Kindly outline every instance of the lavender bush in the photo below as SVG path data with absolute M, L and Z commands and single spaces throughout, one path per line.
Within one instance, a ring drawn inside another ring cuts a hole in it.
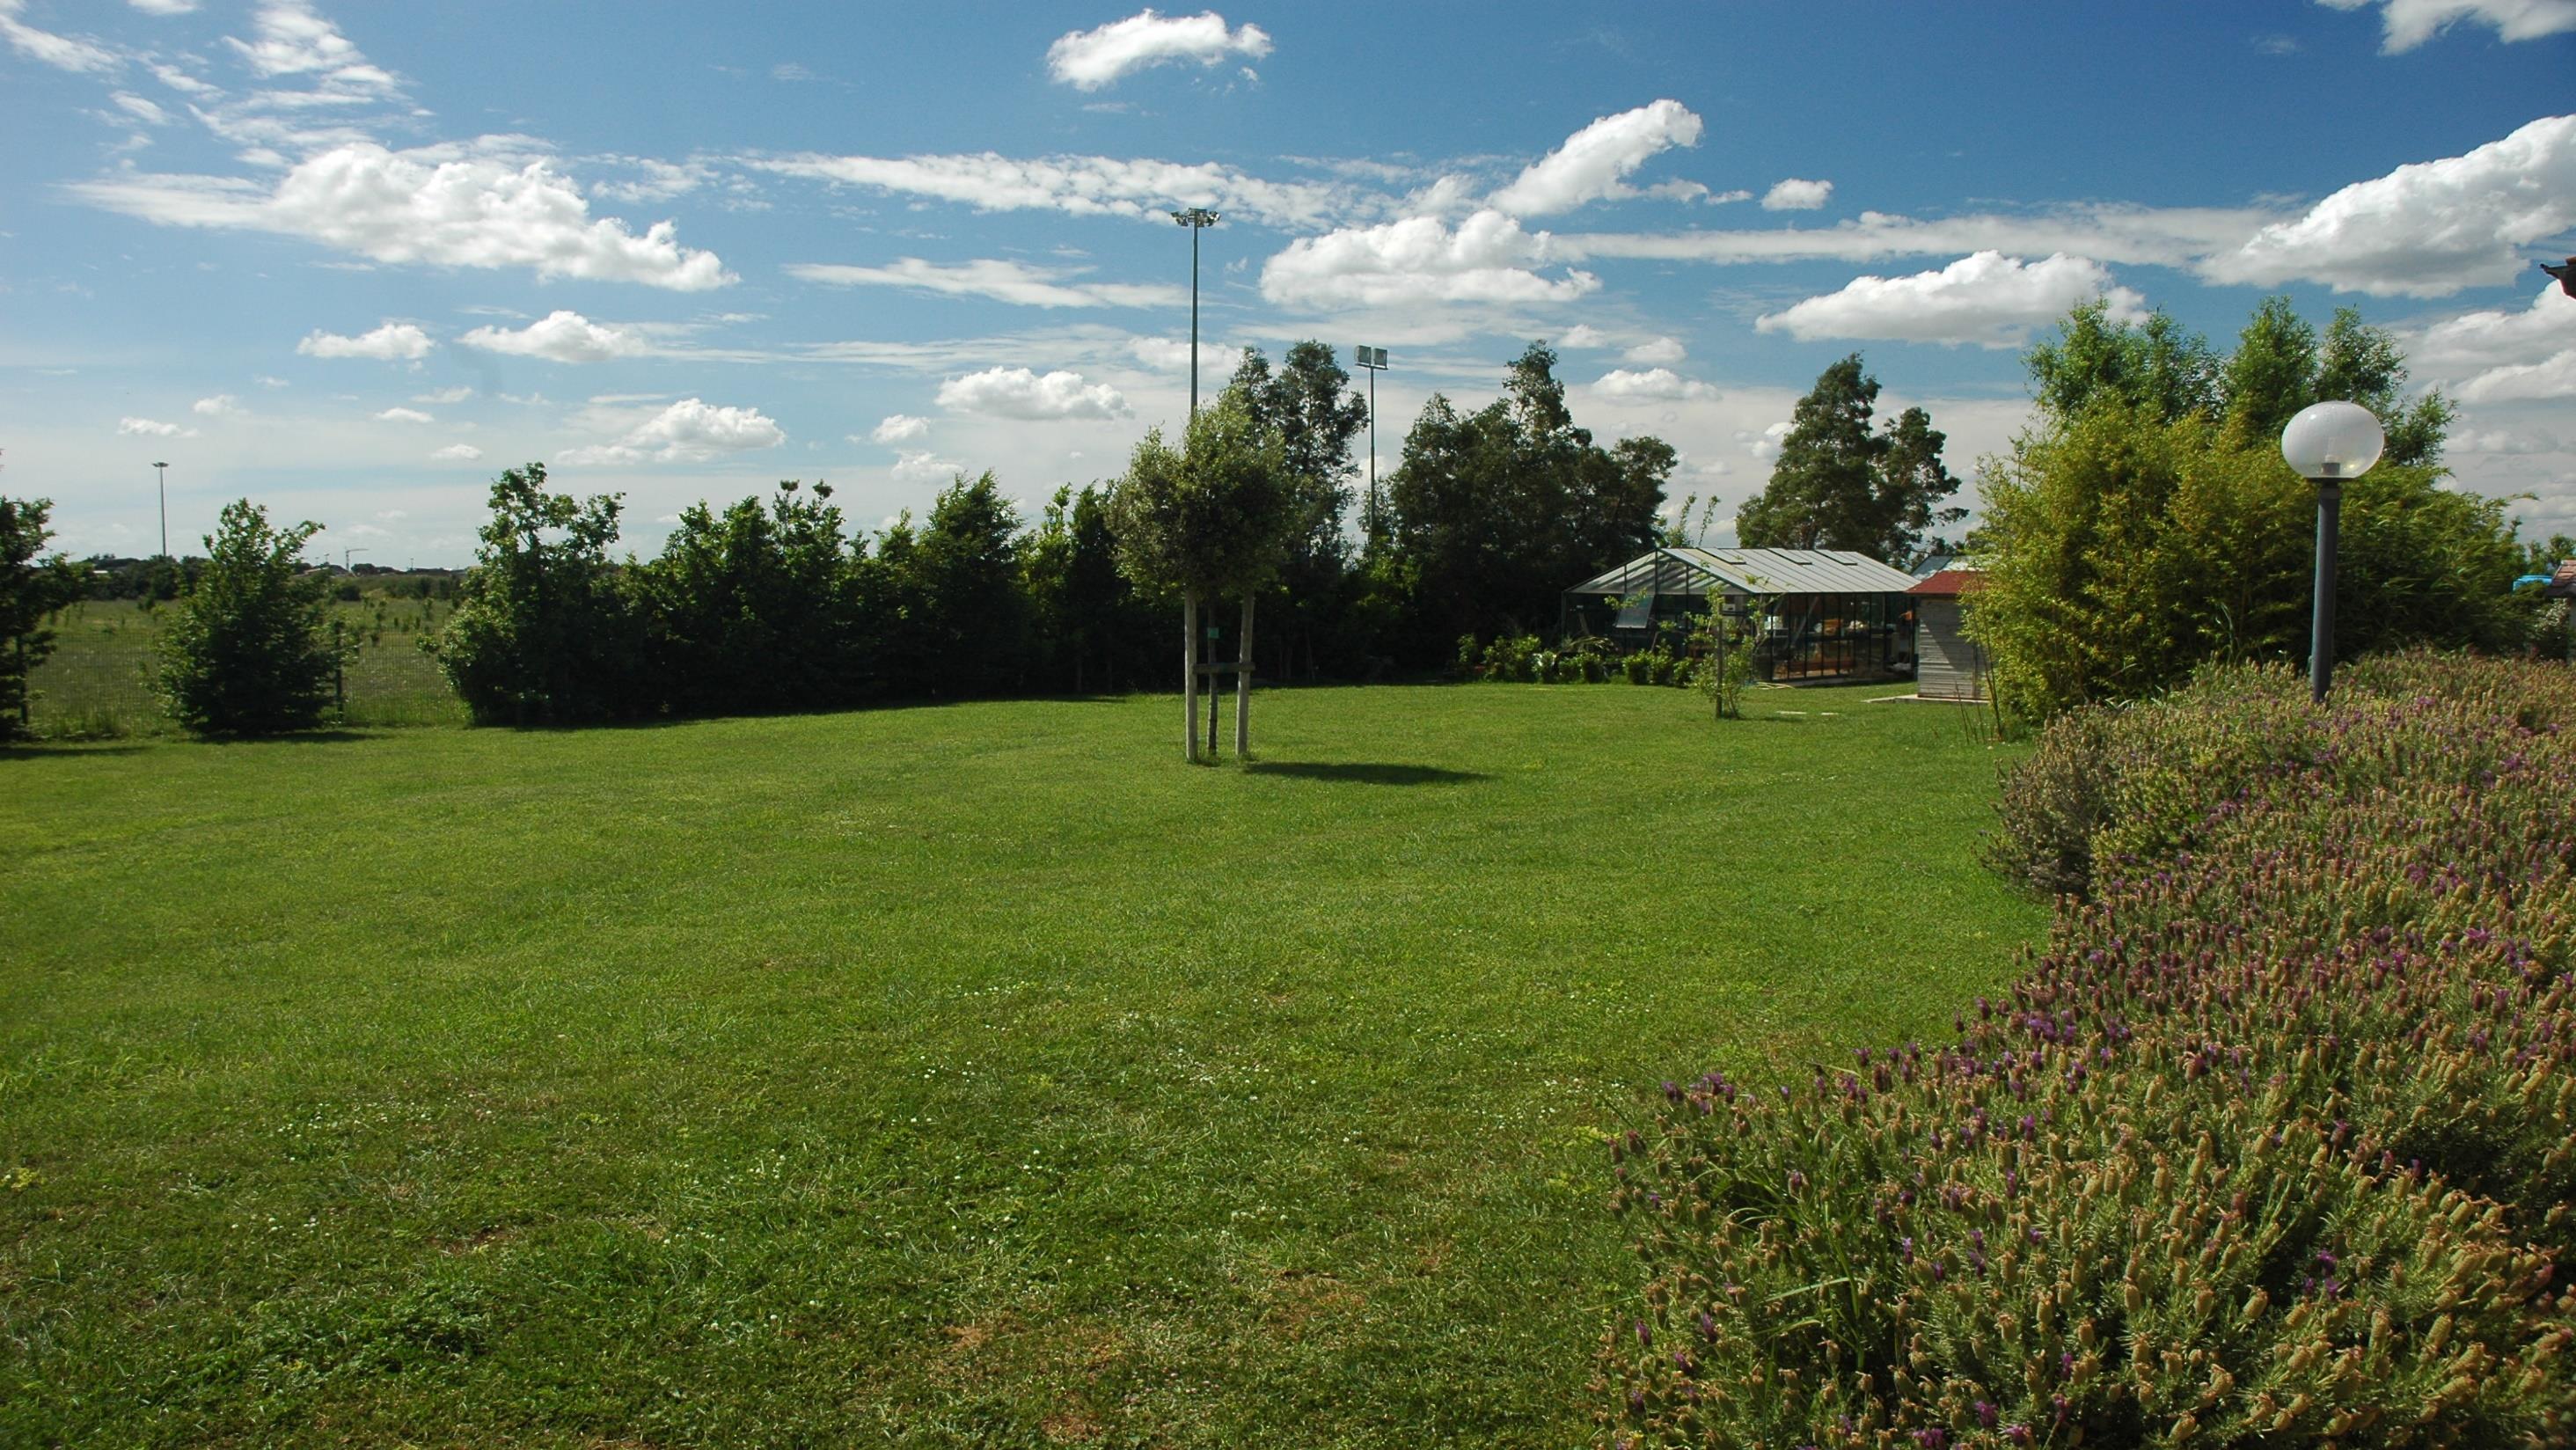
M 1655 1120 L 1620 1143 L 1614 1206 L 1632 1223 L 1650 1277 L 1602 1347 L 1603 1440 L 1612 1446 L 2549 1445 L 2576 1437 L 2576 1305 L 2556 1262 L 2576 1250 L 2576 993 L 2567 972 L 2576 941 L 2576 707 L 2564 667 L 2403 656 L 2353 668 L 2321 711 L 2283 671 L 2231 670 L 2157 704 L 2055 724 L 2007 790 L 2005 858 L 2082 877 L 2010 996 L 1962 1011 L 1951 1042 L 1858 1052 L 1847 1069 L 1757 1090 L 1717 1073 L 1668 1088 Z

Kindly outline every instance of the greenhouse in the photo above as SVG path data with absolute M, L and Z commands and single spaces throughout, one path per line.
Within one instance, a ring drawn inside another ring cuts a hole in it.
M 1565 636 L 1603 636 L 1631 649 L 1676 643 L 1720 600 L 1730 622 L 1751 618 L 1754 600 L 1764 602 L 1756 660 L 1764 678 L 1776 680 L 1863 680 L 1908 674 L 1914 665 L 1913 616 L 1907 594 L 1917 580 L 1864 554 L 1839 550 L 1721 549 L 1663 546 L 1563 591 L 1560 623 Z

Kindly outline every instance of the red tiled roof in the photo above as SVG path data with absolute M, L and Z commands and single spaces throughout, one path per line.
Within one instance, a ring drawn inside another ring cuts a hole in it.
M 1909 595 L 1927 597 L 1954 597 L 1973 591 L 1982 586 L 1982 571 L 1974 569 L 1952 568 L 1941 570 L 1923 579 L 1908 590 Z

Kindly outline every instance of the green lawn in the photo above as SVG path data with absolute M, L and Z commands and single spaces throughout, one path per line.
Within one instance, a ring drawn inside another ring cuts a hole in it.
M 1587 1436 L 1590 1355 L 1635 1270 L 1607 1213 L 1605 1130 L 1632 1122 L 1659 1079 L 1717 1066 L 1755 1078 L 1947 1027 L 1952 1007 L 2002 983 L 2042 917 L 1971 863 L 1998 757 L 1948 708 L 1863 704 L 1869 690 L 1759 692 L 1752 721 L 1715 727 L 1698 696 L 1651 688 L 1476 686 L 1279 691 L 1260 698 L 1254 769 L 1180 764 L 1174 700 L 1020 702 L 564 733 L 416 730 L 272 744 L 50 746 L 0 756 L 0 1444 L 839 1445 L 843 1444 L 1568 1445 Z

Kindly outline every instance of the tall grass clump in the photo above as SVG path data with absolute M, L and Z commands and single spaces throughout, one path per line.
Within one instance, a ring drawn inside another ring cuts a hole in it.
M 2007 997 L 1963 1009 L 1951 1042 L 1859 1050 L 1846 1066 L 1755 1089 L 1717 1072 L 1667 1089 L 1655 1119 L 1619 1143 L 1615 1207 L 1632 1225 L 1649 1277 L 1602 1347 L 1603 1440 L 1612 1446 L 2550 1445 L 2576 1436 L 2576 1305 L 2556 1262 L 2576 1248 L 2576 987 L 2576 812 L 2575 706 L 2564 667 L 2411 656 L 2363 662 L 2321 709 L 2284 670 L 2223 670 L 2156 704 L 2061 720 L 2008 780 L 1998 861 L 2061 897 L 2053 929 Z

